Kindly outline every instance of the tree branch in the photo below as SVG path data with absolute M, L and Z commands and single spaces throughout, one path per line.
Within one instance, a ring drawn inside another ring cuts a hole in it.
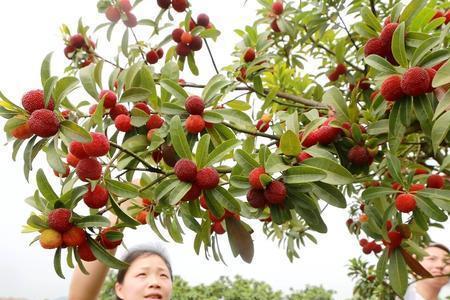
M 238 127 L 228 123 L 220 123 L 230 128 L 240 132 L 246 133 L 251 135 L 264 137 L 272 139 L 278 140 L 281 139 L 277 136 L 259 132 L 255 131 L 253 131 L 241 128 Z
M 133 157 L 139 161 L 151 172 L 161 174 L 165 174 L 165 172 L 159 169 L 153 167 L 147 162 L 136 154 L 111 141 L 110 140 L 110 145 L 124 152 Z

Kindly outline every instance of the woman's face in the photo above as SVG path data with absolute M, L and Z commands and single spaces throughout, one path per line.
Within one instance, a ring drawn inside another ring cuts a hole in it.
M 429 247 L 425 249 L 429 255 L 423 258 L 421 263 L 424 267 L 426 269 L 434 276 L 441 276 L 445 274 L 450 274 L 450 259 L 449 254 L 445 251 L 439 248 L 435 247 Z M 436 285 L 443 286 L 449 281 L 449 277 L 436 277 L 438 278 L 427 279 L 428 283 Z
M 157 255 L 144 255 L 134 260 L 126 273 L 122 284 L 116 283 L 115 289 L 117 296 L 124 300 L 140 300 L 144 299 L 151 300 L 170 300 L 172 289 L 172 282 L 169 270 L 163 259 Z

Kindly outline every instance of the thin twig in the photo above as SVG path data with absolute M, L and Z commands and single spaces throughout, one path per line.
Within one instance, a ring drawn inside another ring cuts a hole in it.
M 344 21 L 339 13 L 338 9 L 336 9 L 338 17 L 343 25 L 344 29 L 346 32 L 352 43 L 356 50 L 357 52 L 359 49 L 359 48 L 356 44 L 349 31 Z
M 97 53 L 94 53 L 94 55 L 95 57 L 100 59 L 116 67 L 117 68 L 121 69 L 119 70 L 123 70 L 125 69 L 121 67 L 117 64 L 104 58 Z
M 111 141 L 110 140 L 110 145 L 124 152 L 133 157 L 139 161 L 146 167 L 147 167 L 148 171 L 160 174 L 165 174 L 165 172 L 159 169 L 153 167 L 147 162 L 136 154 Z
M 142 57 L 145 63 L 148 64 L 148 63 L 145 57 L 145 53 L 144 52 L 140 46 L 136 35 L 133 29 L 131 27 L 130 30 L 131 31 L 133 35 L 137 45 L 140 51 Z
M 277 136 L 259 132 L 255 131 L 253 131 L 241 128 L 228 123 L 221 123 L 224 125 L 230 128 L 240 132 L 246 133 L 251 135 L 264 137 L 272 139 L 278 140 L 281 139 Z
M 217 67 L 213 56 L 208 43 L 206 39 L 207 38 L 204 38 L 205 44 L 209 53 L 209 55 L 212 61 L 216 74 L 219 74 L 218 68 Z

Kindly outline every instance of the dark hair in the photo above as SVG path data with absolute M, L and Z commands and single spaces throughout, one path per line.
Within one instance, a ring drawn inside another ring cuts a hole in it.
M 450 254 L 450 252 L 449 248 L 442 244 L 438 243 L 431 243 L 425 248 L 433 247 L 438 248 L 444 251 L 445 251 Z
M 125 276 L 131 264 L 137 259 L 141 257 L 149 256 L 154 255 L 159 256 L 164 262 L 168 268 L 171 280 L 173 281 L 173 277 L 172 268 L 167 254 L 164 248 L 160 246 L 149 246 L 145 245 L 147 246 L 142 246 L 131 249 L 121 260 L 128 263 L 128 267 L 119 270 L 117 274 L 116 282 L 122 284 Z M 116 300 L 123 300 L 121 299 L 116 295 Z

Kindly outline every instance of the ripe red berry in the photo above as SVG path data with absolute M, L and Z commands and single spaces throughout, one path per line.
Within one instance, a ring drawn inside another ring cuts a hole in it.
M 162 48 L 158 48 L 156 51 L 159 59 L 163 58 L 164 54 L 164 50 Z
M 427 178 L 427 187 L 430 188 L 442 189 L 444 187 L 445 183 L 444 177 L 437 174 L 433 174 Z
M 172 31 L 172 38 L 175 42 L 180 43 L 181 41 L 181 37 L 184 32 L 185 31 L 181 28 L 177 28 Z
M 111 5 L 106 9 L 105 13 L 106 17 L 109 21 L 110 21 L 114 23 L 118 22 L 120 19 L 120 10 L 115 7 Z
M 434 89 L 432 85 L 432 82 L 434 78 L 437 71 L 432 68 L 426 68 L 426 70 L 429 76 L 430 80 L 429 86 L 426 92 L 429 93 L 429 92 L 433 92 Z
M 337 65 L 335 70 L 337 70 L 335 71 L 341 75 L 346 73 L 347 71 L 347 69 L 345 65 L 341 63 Z
M 420 67 L 414 67 L 407 70 L 403 75 L 401 82 L 401 88 L 406 95 L 413 96 L 418 96 L 426 93 L 429 88 L 430 83 L 430 79 L 428 74 L 426 70 Z
M 425 185 L 421 184 L 412 184 L 409 189 L 409 191 L 410 193 L 415 192 L 421 190 L 423 190 L 425 187 Z
M 132 129 L 131 118 L 130 116 L 122 114 L 122 115 L 117 116 L 114 121 L 115 125 L 115 126 L 119 131 L 123 132 L 127 132 L 131 130 Z
M 59 208 L 52 210 L 48 215 L 48 224 L 50 228 L 55 230 L 59 232 L 59 233 L 63 233 L 69 230 L 72 226 L 71 222 L 70 221 L 72 214 L 71 210 L 70 210 L 66 208 Z
M 260 189 L 251 188 L 247 193 L 246 198 L 247 196 L 247 200 L 250 205 L 251 206 L 255 208 L 264 208 L 266 205 L 267 200 L 266 199 L 264 195 L 264 190 Z
M 102 171 L 102 167 L 100 163 L 94 158 L 88 158 L 80 160 L 76 166 L 76 173 L 80 180 L 87 182 L 89 180 L 97 180 L 101 177 Z
M 188 159 L 181 159 L 175 164 L 174 169 L 175 174 L 180 181 L 190 182 L 194 182 L 197 174 L 197 168 L 196 164 L 192 161 Z
M 168 9 L 170 7 L 171 1 L 172 0 L 157 0 L 157 3 L 160 8 L 164 9 Z
M 113 91 L 107 90 L 102 90 L 99 94 L 98 98 L 99 100 L 104 99 L 103 106 L 104 108 L 109 109 L 113 108 L 116 104 L 117 100 L 117 96 L 116 95 Z
M 28 122 L 26 122 L 22 124 L 15 128 L 11 131 L 11 135 L 17 139 L 25 139 L 30 138 L 33 134 L 30 129 L 29 126 Z
M 270 26 L 273 31 L 279 33 L 277 32 L 281 32 L 281 31 L 277 23 L 277 20 L 275 19 L 271 22 Z
M 49 137 L 54 136 L 58 132 L 60 125 L 59 121 L 56 116 L 56 115 L 53 111 L 46 109 L 39 109 L 34 111 L 33 112 L 28 121 L 28 125 L 31 132 L 41 137 Z
M 107 227 L 109 228 L 104 228 L 100 233 L 100 242 L 103 246 L 104 248 L 109 249 L 113 249 L 120 245 L 122 243 L 122 239 L 112 239 L 108 238 L 107 233 L 109 232 L 113 232 L 120 233 L 120 231 L 112 227 Z
M 129 0 L 119 0 L 119 6 L 122 11 L 126 12 L 130 12 L 132 10 L 132 6 Z
M 247 49 L 244 54 L 244 60 L 246 63 L 250 62 L 254 60 L 256 56 L 256 53 L 254 49 L 252 48 L 247 48 Z
M 303 140 L 302 145 L 302 146 L 307 148 L 308 147 L 312 146 L 318 143 L 318 131 L 317 129 L 313 131 Z M 301 134 L 300 139 L 301 140 L 303 134 Z
M 146 61 L 151 64 L 155 64 L 157 63 L 159 58 L 158 54 L 155 50 L 151 50 L 146 53 Z
M 127 108 L 122 104 L 117 104 L 110 110 L 109 114 L 112 120 L 115 120 L 116 117 L 122 114 L 128 115 L 129 113 Z
M 152 114 L 146 124 L 146 128 L 150 130 L 153 129 L 157 129 L 161 127 L 164 123 L 164 119 L 163 119 L 157 114 Z
M 44 229 L 41 233 L 40 238 L 39 236 L 39 241 L 43 249 L 55 249 L 62 246 L 63 241 L 62 239 L 62 235 L 58 232 L 52 229 Z
M 297 160 L 299 163 L 302 162 L 307 159 L 312 157 L 311 155 L 306 152 L 302 151 L 301 153 L 297 155 Z
M 177 55 L 182 56 L 188 56 L 191 50 L 188 45 L 185 44 L 181 42 L 179 43 L 178 43 L 176 47 L 176 51 Z
M 377 38 L 370 38 L 366 43 L 364 47 L 364 52 L 365 56 L 368 56 L 373 54 L 378 55 L 382 57 L 384 57 L 386 54 L 385 46 L 381 39 Z
M 84 35 L 79 34 L 75 34 L 70 37 L 69 45 L 77 49 L 81 48 L 84 44 L 85 46 L 85 40 L 83 36 Z
M 334 142 L 337 138 L 341 132 L 341 129 L 327 125 L 322 125 L 317 131 L 317 139 L 320 144 L 324 145 L 328 145 Z
M 363 247 L 368 244 L 368 240 L 366 239 L 361 239 L 359 242 L 360 246 Z
M 264 121 L 260 119 L 260 121 L 259 119 L 256 125 L 256 129 L 260 132 L 265 132 L 269 129 L 269 125 L 270 126 L 268 122 L 264 122 Z
M 62 174 L 59 173 L 55 170 L 53 170 L 54 175 L 58 177 L 65 178 L 70 174 L 70 167 L 67 165 L 65 165 L 65 172 Z
M 83 244 L 79 246 L 78 246 L 77 250 L 78 254 L 82 260 L 89 262 L 91 261 L 95 261 L 96 259 L 96 258 L 93 253 L 89 246 L 89 245 L 87 242 Z
M 408 213 L 412 211 L 416 208 L 416 201 L 413 195 L 409 194 L 401 194 L 396 197 L 395 202 L 396 207 L 398 211 L 405 213 Z
M 137 26 L 137 19 L 135 15 L 129 12 L 126 12 L 126 20 L 123 20 L 123 22 L 125 25 L 126 26 L 132 28 L 136 26 Z
M 139 109 L 143 111 L 147 114 L 149 115 L 151 114 L 151 110 L 149 106 L 144 102 L 138 102 L 134 104 L 133 108 L 135 108 Z
M 147 222 L 147 218 L 148 212 L 146 211 L 140 211 L 136 216 L 135 218 L 138 222 L 142 224 L 146 224 Z
M 198 171 L 196 175 L 196 179 L 195 181 L 199 188 L 203 190 L 206 190 L 213 189 L 218 186 L 220 179 L 219 173 L 217 172 L 215 168 L 211 167 L 207 167 Z
M 328 79 L 332 82 L 336 81 L 336 79 L 337 81 L 340 75 L 336 70 L 334 70 L 330 72 L 327 76 Z
M 197 51 L 201 49 L 202 47 L 203 42 L 201 37 L 197 36 L 192 36 L 192 40 L 189 45 L 189 48 L 193 51 Z
M 66 246 L 72 247 L 79 246 L 85 243 L 86 243 L 86 235 L 84 230 L 83 229 L 76 226 L 72 226 L 68 231 L 63 233 L 62 238 L 63 241 Z
M 386 49 L 390 49 L 391 47 L 392 37 L 395 31 L 399 25 L 398 23 L 389 23 L 383 28 L 380 34 L 380 39 L 386 47 L 389 47 Z
M 209 16 L 207 14 L 203 13 L 202 13 L 197 16 L 197 25 L 202 26 L 206 28 L 208 26 L 209 22 Z
M 275 180 L 269 184 L 264 192 L 264 195 L 268 202 L 272 204 L 282 204 L 286 198 L 287 192 L 285 185 L 281 181 Z
M 391 231 L 387 233 L 387 234 L 389 238 L 389 247 L 390 249 L 394 249 L 399 247 L 403 239 L 403 237 L 400 232 L 396 231 Z
M 263 189 L 264 187 L 260 180 L 260 176 L 263 174 L 266 174 L 265 170 L 266 169 L 262 166 L 255 168 L 249 173 L 249 177 L 248 175 L 250 185 L 255 189 Z
M 186 119 L 185 123 L 185 127 L 188 133 L 190 133 L 194 134 L 199 133 L 203 131 L 205 127 L 205 123 L 201 115 L 191 115 Z
M 175 151 L 173 146 L 171 145 L 164 144 L 160 147 L 162 148 L 162 153 L 164 161 L 168 166 L 174 167 L 174 166 L 179 159 L 179 158 Z
M 390 101 L 395 101 L 399 100 L 405 96 L 401 88 L 401 76 L 396 75 L 392 75 L 384 80 L 381 86 L 381 87 L 380 91 L 385 100 Z
M 108 191 L 102 186 L 98 184 L 97 184 L 93 190 L 89 187 L 87 192 L 86 193 L 83 197 L 83 199 L 86 205 L 91 208 L 96 209 L 100 208 L 106 205 L 107 202 L 109 197 Z
M 372 159 L 366 147 L 358 145 L 355 145 L 349 150 L 348 155 L 348 159 L 353 165 L 360 166 L 370 165 Z
M 54 103 L 53 98 L 50 98 L 47 107 L 45 107 L 45 101 L 44 92 L 45 91 L 37 89 L 39 90 L 33 90 L 29 91 L 23 95 L 22 100 L 22 105 L 25 110 L 30 113 L 34 112 L 36 110 L 46 108 L 48 109 L 52 111 L 54 110 Z
M 437 10 L 433 16 L 431 20 L 433 20 L 439 18 L 444 17 L 444 12 L 440 10 Z
M 275 1 L 272 5 L 272 12 L 276 15 L 281 15 L 283 13 L 284 7 L 283 9 L 283 4 L 281 0 L 277 0 L 279 1 Z
M 68 164 L 73 167 L 76 168 L 77 165 L 80 159 L 73 155 L 73 154 L 69 152 L 66 158 Z
M 81 143 L 77 141 L 72 141 L 69 146 L 69 152 L 76 156 L 77 158 L 81 159 L 88 158 L 89 156 L 85 151 L 82 143 Z
M 175 11 L 180 12 L 184 12 L 188 6 L 188 4 L 187 0 L 172 0 L 172 6 Z
M 191 43 L 192 41 L 192 37 L 191 33 L 187 32 L 184 32 L 181 37 L 181 42 L 187 45 Z
M 107 154 L 110 148 L 109 141 L 105 134 L 97 132 L 91 132 L 90 135 L 92 139 L 93 140 L 89 143 L 84 143 L 83 146 L 84 150 L 88 156 L 93 157 L 99 157 Z
M 199 186 L 195 183 L 193 183 L 189 191 L 183 196 L 182 201 L 191 201 L 196 199 L 199 198 L 200 194 L 201 194 L 201 190 Z
M 221 222 L 213 222 L 211 226 L 211 230 L 217 234 L 219 234 L 220 235 L 225 233 L 225 230 L 222 225 Z
M 185 102 L 185 107 L 187 112 L 192 115 L 202 115 L 205 107 L 203 100 L 201 97 L 194 95 L 192 95 L 187 98 Z
M 68 59 L 72 59 L 75 53 L 76 49 L 70 45 L 69 45 L 64 48 L 64 54 Z

